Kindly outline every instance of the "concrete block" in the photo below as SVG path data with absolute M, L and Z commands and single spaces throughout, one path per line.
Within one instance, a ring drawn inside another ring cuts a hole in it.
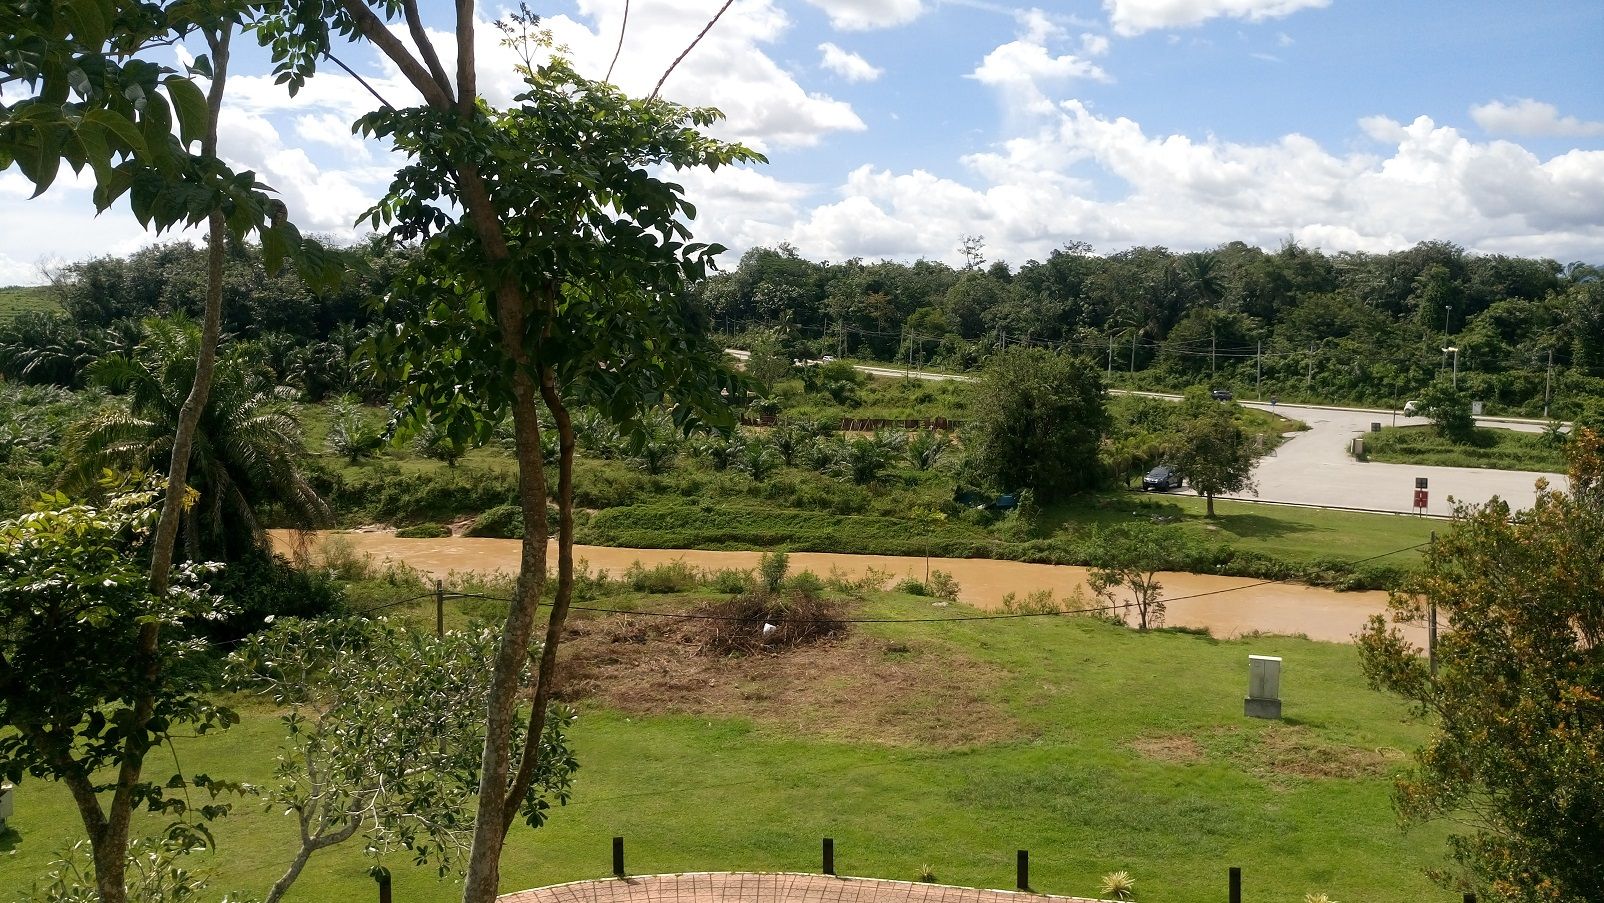
M 1258 699 L 1251 697 L 1245 697 L 1244 702 L 1245 715 L 1249 717 L 1276 720 L 1282 719 L 1282 702 L 1278 699 Z

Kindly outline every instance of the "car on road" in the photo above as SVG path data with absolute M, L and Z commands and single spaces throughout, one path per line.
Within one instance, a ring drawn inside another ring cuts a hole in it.
M 1159 465 L 1151 470 L 1143 479 L 1143 491 L 1167 491 L 1181 487 L 1183 483 L 1183 477 L 1170 465 Z
M 1410 400 L 1403 405 L 1402 412 L 1405 416 L 1413 416 L 1417 414 L 1420 405 L 1418 401 L 1414 400 Z
M 825 364 L 832 363 L 837 359 L 831 355 L 824 355 L 820 359 L 819 358 L 820 362 Z
M 1228 390 L 1215 388 L 1210 390 L 1210 396 L 1215 400 L 1221 402 L 1227 402 L 1233 399 L 1232 393 Z

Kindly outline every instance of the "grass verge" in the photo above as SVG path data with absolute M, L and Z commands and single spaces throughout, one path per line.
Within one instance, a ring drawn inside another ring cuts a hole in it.
M 1365 689 L 1353 648 L 1274 636 L 1225 641 L 1177 632 L 1139 634 L 1090 619 L 1048 618 L 1022 622 L 856 625 L 840 656 L 788 661 L 757 679 L 741 660 L 711 659 L 696 676 L 715 692 L 686 683 L 650 710 L 623 709 L 583 698 L 573 741 L 582 764 L 573 801 L 538 832 L 515 827 L 503 867 L 504 890 L 607 875 L 610 837 L 624 835 L 632 874 L 694 870 L 817 870 L 819 837 L 835 837 L 838 867 L 844 874 L 913 879 L 927 862 L 942 882 L 1009 888 L 1015 849 L 1031 850 L 1033 885 L 1045 893 L 1093 895 L 1100 875 L 1121 868 L 1134 874 L 1148 903 L 1218 899 L 1228 866 L 1242 866 L 1258 897 L 1291 900 L 1311 891 L 1379 903 L 1452 898 L 1429 885 L 1423 869 L 1443 864 L 1441 829 L 1399 834 L 1388 798 L 1390 776 L 1425 735 L 1399 703 Z M 244 801 L 217 826 L 216 889 L 261 892 L 283 866 L 296 839 L 291 821 Z M 70 799 L 61 788 L 29 780 L 19 791 L 13 834 L 0 854 L 0 887 L 23 889 L 79 831 Z M 178 741 L 185 769 L 256 782 L 269 780 L 279 729 L 273 712 L 246 703 L 243 724 L 221 735 Z M 375 891 L 358 844 L 313 860 L 291 900 L 367 900 Z M 1283 655 L 1287 720 L 1267 723 L 1242 718 L 1241 700 L 1248 654 Z M 402 857 L 391 858 L 398 900 L 449 901 L 460 891 Z M 990 726 L 969 740 L 909 729 L 939 725 L 956 692 L 967 692 L 974 721 Z M 863 615 L 929 617 L 930 600 L 887 594 L 870 597 Z M 935 662 L 976 678 L 926 689 L 922 680 L 887 682 L 886 674 L 923 675 Z M 833 736 L 813 730 L 837 712 L 870 711 Z
M 1366 459 L 1389 463 L 1563 473 L 1566 469 L 1564 446 L 1541 434 L 1480 427 L 1475 429 L 1471 444 L 1456 444 L 1441 436 L 1431 427 L 1384 427 L 1380 432 L 1366 435 Z

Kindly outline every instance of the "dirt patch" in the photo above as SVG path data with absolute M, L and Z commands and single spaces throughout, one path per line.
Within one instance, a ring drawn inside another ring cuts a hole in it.
M 1182 735 L 1146 737 L 1132 741 L 1129 745 L 1138 752 L 1149 758 L 1172 764 L 1196 764 L 1205 760 L 1207 756 L 1205 748 L 1194 738 Z
M 1198 764 L 1210 760 L 1229 764 L 1272 784 L 1285 784 L 1290 779 L 1350 779 L 1381 775 L 1400 755 L 1388 749 L 1375 750 L 1338 743 L 1323 738 L 1312 729 L 1303 725 L 1273 724 L 1257 732 L 1234 727 L 1220 727 L 1195 735 L 1162 735 L 1139 738 L 1130 742 L 1130 747 L 1147 758 L 1173 764 Z
M 1022 737 L 1027 731 L 994 700 L 1007 673 L 963 658 L 950 649 L 934 645 L 893 643 L 851 631 L 785 650 L 721 655 L 710 647 L 704 626 L 693 622 L 625 615 L 572 622 L 563 646 L 557 692 L 568 701 L 590 700 L 620 712 L 644 714 L 685 714 L 742 718 L 817 738 L 891 745 L 966 746 Z

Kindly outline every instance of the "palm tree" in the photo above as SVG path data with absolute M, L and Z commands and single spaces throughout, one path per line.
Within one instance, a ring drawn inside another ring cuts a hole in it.
M 198 496 L 181 523 L 184 545 L 192 557 L 230 559 L 266 544 L 258 509 L 268 505 L 278 506 L 296 526 L 310 526 L 327 521 L 330 509 L 311 486 L 302 465 L 306 457 L 299 424 L 287 406 L 294 392 L 267 384 L 247 363 L 232 355 L 221 360 L 193 445 L 188 484 Z M 88 490 L 103 470 L 163 472 L 169 460 L 176 422 L 193 378 L 201 335 L 188 320 L 146 320 L 143 340 L 132 353 L 106 356 L 90 367 L 91 380 L 128 396 L 128 410 L 106 409 L 75 426 L 67 441 L 66 456 L 70 464 L 60 481 L 71 489 Z

